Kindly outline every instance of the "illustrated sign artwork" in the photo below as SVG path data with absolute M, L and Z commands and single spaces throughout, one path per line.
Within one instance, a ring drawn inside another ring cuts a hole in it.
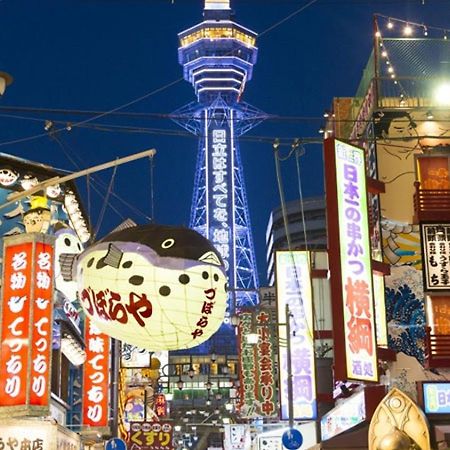
M 424 288 L 426 291 L 450 290 L 450 224 L 446 223 L 442 224 L 421 224 L 421 231 L 423 250 Z
M 426 413 L 433 414 L 450 414 L 450 383 L 428 383 L 424 382 L 422 386 L 423 387 L 424 405 L 424 409 Z
M 277 251 L 276 256 L 277 305 L 278 308 L 279 336 L 280 342 L 285 342 L 290 338 L 293 393 L 293 407 L 295 420 L 316 418 L 317 412 L 315 375 L 314 336 L 309 252 L 297 251 Z M 285 420 L 289 418 L 288 385 L 288 356 L 287 346 L 279 345 L 279 362 L 281 418 Z M 287 337 L 286 326 L 286 304 L 289 308 L 291 334 Z
M 371 259 L 370 237 L 369 233 L 364 150 L 336 140 L 329 140 L 326 149 L 333 152 L 328 163 L 328 172 L 335 185 L 329 187 L 337 194 L 327 194 L 327 208 L 335 209 L 337 199 L 337 217 L 333 217 L 330 210 L 328 216 L 330 227 L 338 230 L 339 249 L 330 244 L 330 264 L 332 288 L 342 296 L 342 308 L 333 320 L 342 320 L 344 323 L 336 323 L 336 328 L 343 329 L 346 374 L 338 373 L 339 378 L 367 381 L 374 381 L 378 380 L 376 345 L 373 289 Z M 335 340 L 335 348 L 342 347 L 342 343 Z M 330 161 L 334 162 L 334 172 L 331 167 Z M 338 250 L 339 259 L 335 254 Z
M 130 430 L 128 442 L 130 450 L 173 450 L 173 425 L 169 422 L 159 421 L 161 422 L 132 422 L 130 425 Z
M 76 267 L 81 304 L 86 314 L 102 332 L 130 344 L 153 351 L 182 349 L 196 346 L 207 340 L 219 327 L 223 320 L 226 306 L 226 280 L 224 268 L 220 255 L 209 241 L 197 232 L 186 228 L 150 224 L 142 226 L 135 226 L 111 233 L 99 242 L 81 254 Z
M 0 398 L 0 406 L 16 407 L 26 412 L 31 406 L 36 414 L 48 412 L 50 395 L 50 359 L 52 340 L 53 269 L 53 238 L 35 233 L 34 235 L 22 235 L 4 238 L 3 285 L 3 298 L 0 311 L 1 343 L 0 362 Z
M 107 427 L 109 423 L 109 381 L 110 359 L 110 340 L 108 336 L 101 332 L 93 321 L 86 317 L 85 324 L 86 360 L 84 365 L 83 388 L 83 425 L 98 427 Z

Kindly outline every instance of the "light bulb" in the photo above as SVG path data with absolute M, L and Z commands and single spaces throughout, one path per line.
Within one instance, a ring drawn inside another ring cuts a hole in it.
M 404 27 L 403 34 L 406 36 L 410 36 L 412 35 L 413 31 L 412 27 L 408 24 L 406 24 L 405 29 Z

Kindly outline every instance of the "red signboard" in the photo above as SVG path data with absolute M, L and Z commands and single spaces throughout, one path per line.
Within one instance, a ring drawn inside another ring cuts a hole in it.
M 86 317 L 85 326 L 86 360 L 84 367 L 83 396 L 83 425 L 99 427 L 108 427 L 109 396 L 110 337 L 102 333 L 90 319 Z
M 53 246 L 38 241 L 35 246 L 34 263 L 34 275 L 33 328 L 32 332 L 31 367 L 31 382 L 30 405 L 47 405 L 48 399 L 50 389 L 49 384 L 49 378 L 51 358 L 52 334 L 53 277 Z
M 131 450 L 173 450 L 173 427 L 171 423 L 162 421 L 160 422 L 132 422 L 130 425 L 130 430 L 128 444 L 128 448 Z
M 52 328 L 53 280 L 53 237 L 35 233 L 4 238 L 3 286 L 2 299 L 0 306 L 0 326 L 1 330 L 0 357 L 0 407 L 14 407 L 24 415 L 45 414 L 49 407 L 50 389 L 50 372 Z
M 9 246 L 5 242 L 4 255 L 4 267 L 2 284 L 3 290 L 1 328 L 1 348 L 0 371 L 0 406 L 27 405 L 27 374 L 29 362 L 30 329 L 30 306 L 32 279 L 32 260 L 33 242 Z

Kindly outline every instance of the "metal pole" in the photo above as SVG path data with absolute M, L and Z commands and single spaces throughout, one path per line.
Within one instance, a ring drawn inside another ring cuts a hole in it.
M 14 203 L 21 198 L 32 195 L 49 186 L 59 183 L 63 183 L 86 175 L 113 167 L 146 157 L 152 158 L 156 153 L 156 149 L 152 149 L 121 158 L 86 169 L 61 177 L 59 176 L 53 177 L 41 183 L 40 183 L 28 190 L 8 195 L 8 201 L 0 205 L 0 210 Z
M 289 306 L 290 305 L 286 304 L 286 325 L 287 347 L 287 367 L 288 375 L 287 379 L 288 383 L 288 411 L 289 425 L 289 429 L 293 429 L 294 422 L 293 399 L 293 376 L 292 371 L 291 348 L 291 344 L 290 337 L 291 333 L 290 322 L 290 315 Z

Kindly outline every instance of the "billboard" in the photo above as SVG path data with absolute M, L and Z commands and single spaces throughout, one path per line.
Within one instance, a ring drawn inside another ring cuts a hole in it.
M 306 420 L 315 419 L 317 414 L 314 341 L 313 310 L 313 304 L 310 271 L 310 252 L 298 251 L 276 251 L 276 274 L 279 346 L 279 358 L 280 396 L 281 418 L 284 420 L 288 419 L 289 413 L 288 390 L 288 357 L 291 357 L 293 399 L 293 412 L 295 420 Z M 290 320 L 290 336 L 287 335 L 286 320 Z M 286 345 L 280 345 L 290 339 L 290 356 Z M 288 306 L 291 318 L 286 318 L 286 306 Z
M 2 299 L 0 306 L 0 380 L 0 408 L 5 415 L 46 415 L 49 411 L 52 333 L 53 293 L 53 248 L 54 238 L 41 234 L 24 234 L 4 238 L 3 260 Z
M 338 380 L 351 379 L 365 381 L 378 381 L 373 287 L 366 182 L 366 167 L 363 149 L 332 139 L 326 139 L 325 144 L 325 166 L 327 189 L 327 218 L 329 242 L 330 277 L 333 307 L 333 324 L 335 363 L 335 376 Z
M 450 414 L 450 383 L 446 383 L 444 382 L 440 383 L 426 382 L 422 382 L 423 398 L 423 406 L 425 413 L 430 414 Z

